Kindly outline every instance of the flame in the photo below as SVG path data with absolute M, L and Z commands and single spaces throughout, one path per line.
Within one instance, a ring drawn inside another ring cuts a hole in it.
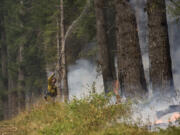
M 180 119 L 180 113 L 176 112 L 177 113 L 173 113 L 173 114 L 168 121 L 171 122 L 178 121 L 176 120 Z
M 163 120 L 159 119 L 161 120 L 156 120 L 154 124 L 160 124 L 164 123 Z
M 114 90 L 113 88 L 115 95 L 119 95 L 119 91 L 118 93 L 119 87 L 119 83 L 117 79 L 114 84 Z
M 119 92 L 118 92 L 120 87 L 119 82 L 117 79 L 114 84 L 114 89 L 113 90 L 116 96 L 116 103 L 120 103 L 120 97 Z
M 166 122 L 161 119 L 155 121 L 154 124 L 160 124 L 165 123 L 178 121 L 176 120 L 180 119 L 180 113 L 179 112 L 175 112 L 175 114 L 174 112 L 170 118 L 169 118 L 168 122 Z

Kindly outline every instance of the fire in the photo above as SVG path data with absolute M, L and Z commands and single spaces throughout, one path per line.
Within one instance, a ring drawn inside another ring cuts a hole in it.
M 164 123 L 163 120 L 156 120 L 154 124 L 160 124 Z
M 180 120 L 180 113 L 176 112 L 177 113 L 172 113 L 174 114 L 170 117 L 169 122 L 173 122 L 178 120 L 179 118 Z
M 118 80 L 116 80 L 114 84 L 114 89 L 113 90 L 116 96 L 116 103 L 120 103 L 120 96 L 118 91 L 119 91 L 120 86 Z
M 161 120 L 163 119 L 156 120 L 154 124 L 160 124 L 165 123 L 178 121 L 176 120 L 180 119 L 180 113 L 179 112 L 175 112 L 175 114 L 174 112 L 170 118 L 169 118 L 168 122 Z
M 115 95 L 119 95 L 119 91 L 118 93 L 119 87 L 119 83 L 117 79 L 114 84 L 114 90 L 113 88 Z

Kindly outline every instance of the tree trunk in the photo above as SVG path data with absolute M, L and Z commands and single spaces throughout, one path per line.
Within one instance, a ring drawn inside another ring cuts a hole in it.
M 103 80 L 104 84 L 104 87 L 105 93 L 112 91 L 113 77 L 113 75 L 111 67 L 110 56 L 108 48 L 108 39 L 106 31 L 106 25 L 105 21 L 104 8 L 105 0 L 94 0 L 95 8 L 96 22 L 97 36 L 97 44 L 99 45 L 100 57 L 100 63 L 102 71 Z
M 88 10 L 90 6 L 90 0 L 88 0 L 86 5 L 78 18 L 73 21 L 71 25 L 70 25 L 65 34 L 64 27 L 64 13 L 63 0 L 60 0 L 60 18 L 61 16 L 60 28 L 58 29 L 61 29 L 61 49 L 60 48 L 59 42 L 58 35 L 60 32 L 58 33 L 57 34 L 57 47 L 58 51 L 57 54 L 59 58 L 58 59 L 58 78 L 62 79 L 60 80 L 62 81 L 58 83 L 60 84 L 61 82 L 61 89 L 63 93 L 65 101 L 67 101 L 69 98 L 68 81 L 67 71 L 66 56 L 66 48 L 65 44 L 68 37 L 76 27 L 81 19 L 82 18 L 88 13 Z M 58 21 L 57 24 L 58 26 Z
M 118 62 L 119 74 L 120 86 L 126 96 L 130 97 L 134 97 L 136 95 L 141 96 L 145 94 L 147 90 L 147 88 L 144 73 L 141 56 L 140 47 L 138 36 L 137 26 L 136 21 L 135 14 L 127 0 L 115 0 L 116 16 L 116 23 L 117 31 L 116 35 L 118 54 Z
M 20 111 L 25 109 L 25 97 L 24 84 L 24 80 L 25 82 L 24 77 L 24 73 L 22 65 L 23 59 L 23 55 L 24 45 L 20 45 L 19 50 L 18 63 L 19 61 L 18 74 L 18 99 L 19 97 L 18 104 L 19 113 Z
M 68 87 L 67 72 L 66 57 L 65 41 L 64 25 L 64 11 L 63 0 L 60 0 L 60 12 L 61 20 L 60 24 L 61 32 L 61 56 L 60 61 L 61 59 L 60 63 L 61 63 L 60 67 L 63 69 L 61 69 L 62 73 L 61 71 L 62 75 L 61 77 L 62 79 L 62 84 L 64 99 L 66 102 L 69 98 L 69 92 Z
M 9 72 L 8 81 L 8 90 L 9 94 L 8 95 L 8 102 L 9 114 L 9 118 L 11 118 L 17 115 L 18 113 L 18 94 L 16 89 L 17 87 L 16 81 L 15 81 L 10 73 Z
M 4 22 L 4 11 L 2 10 L 0 14 L 0 36 L 1 52 L 1 63 L 2 75 L 3 85 L 5 96 L 3 98 L 3 113 L 4 119 L 7 119 L 8 117 L 8 96 L 7 98 L 8 90 L 8 63 L 7 50 L 6 37 Z M 2 5 L 3 7 L 3 2 Z
M 60 47 L 60 26 L 59 21 L 59 17 L 58 15 L 56 22 L 57 20 L 57 32 L 56 36 L 57 44 L 57 70 L 59 75 L 57 77 L 57 87 L 58 85 L 57 89 L 58 87 L 57 94 L 60 95 L 60 99 L 64 98 L 63 97 L 62 89 L 61 80 L 61 69 L 60 64 L 61 60 L 60 62 L 61 58 Z
M 118 80 L 117 76 L 116 75 L 116 70 L 115 63 L 116 51 L 114 50 L 117 50 L 116 45 L 116 40 L 115 25 L 115 7 L 113 3 L 111 2 L 113 1 L 105 1 L 105 20 L 106 24 L 105 28 L 106 28 L 107 37 L 108 47 L 107 47 L 109 55 L 110 67 L 111 65 L 110 71 L 111 71 L 113 76 L 113 80 Z
M 150 67 L 151 65 L 150 71 L 150 75 L 152 83 L 152 87 L 154 92 L 160 92 L 166 94 L 168 91 L 169 93 L 174 91 L 174 86 L 173 81 L 171 63 L 170 48 L 168 36 L 168 31 L 166 15 L 166 9 L 165 0 L 148 0 L 147 3 L 148 20 L 149 38 L 149 47 Z

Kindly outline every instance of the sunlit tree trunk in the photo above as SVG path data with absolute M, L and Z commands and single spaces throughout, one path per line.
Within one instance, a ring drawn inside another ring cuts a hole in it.
M 152 83 L 153 91 L 156 92 L 160 92 L 166 94 L 167 92 L 171 92 L 174 91 L 174 87 L 172 73 L 171 63 L 170 48 L 168 34 L 168 29 L 166 15 L 166 9 L 165 0 L 148 0 L 147 3 L 148 20 L 149 38 L 149 47 L 150 67 L 150 75 Z
M 68 86 L 67 71 L 66 58 L 66 54 L 65 39 L 64 24 L 64 7 L 63 0 L 60 0 L 60 12 L 61 20 L 60 24 L 61 34 L 61 58 L 58 60 L 60 60 L 60 64 L 61 70 L 60 68 L 61 74 L 59 73 L 62 79 L 62 87 L 63 91 L 64 99 L 66 102 L 69 98 L 69 93 Z
M 94 0 L 95 7 L 96 23 L 96 27 L 97 33 L 96 35 L 97 39 L 97 43 L 99 47 L 100 59 L 100 64 L 102 72 L 105 93 L 107 93 L 112 90 L 113 79 L 113 75 L 111 67 L 112 62 L 111 64 L 110 59 L 110 54 L 108 48 L 108 37 L 106 31 L 106 26 L 104 10 L 105 6 L 105 0 Z
M 68 80 L 67 71 L 66 54 L 66 41 L 68 38 L 68 36 L 72 34 L 72 32 L 76 27 L 79 23 L 81 19 L 82 18 L 86 15 L 87 15 L 90 4 L 90 0 L 87 0 L 87 3 L 83 10 L 79 16 L 80 17 L 77 17 L 67 29 L 67 30 L 65 33 L 64 26 L 64 7 L 63 0 L 60 0 L 60 28 L 61 32 L 59 32 L 61 36 L 61 45 L 62 46 L 58 45 L 58 37 L 57 40 L 57 49 L 61 50 L 60 51 L 58 60 L 59 60 L 58 73 L 58 75 L 61 79 L 61 88 L 63 92 L 64 99 L 66 102 L 69 98 Z
M 121 90 L 122 88 L 123 90 L 125 95 L 130 97 L 134 97 L 136 95 L 141 96 L 145 94 L 147 90 L 143 67 L 142 62 L 140 47 L 138 36 L 137 26 L 136 21 L 135 14 L 127 0 L 115 0 L 116 16 L 116 23 L 117 31 L 116 36 L 117 40 L 118 58 L 119 77 Z
M 58 88 L 57 92 L 60 97 L 61 101 L 63 97 L 62 87 L 61 82 L 61 72 L 62 74 L 61 69 L 61 63 L 60 65 L 61 61 L 61 55 L 60 48 L 61 50 L 60 39 L 60 25 L 59 20 L 60 20 L 58 15 L 56 22 L 57 20 L 57 30 L 56 34 L 57 46 L 57 70 L 58 74 L 57 79 L 57 87 L 58 85 L 57 89 Z

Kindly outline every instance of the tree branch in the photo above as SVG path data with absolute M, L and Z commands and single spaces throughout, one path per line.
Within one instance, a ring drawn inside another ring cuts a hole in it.
M 72 22 L 72 23 L 68 28 L 65 34 L 65 42 L 66 40 L 70 34 L 71 34 L 74 29 L 78 24 L 82 17 L 83 18 L 88 12 L 88 10 L 90 6 L 90 0 L 87 0 L 87 1 L 86 5 L 78 18 Z
M 176 7 L 180 8 L 180 7 L 177 3 L 177 1 L 171 0 L 169 1 Z

